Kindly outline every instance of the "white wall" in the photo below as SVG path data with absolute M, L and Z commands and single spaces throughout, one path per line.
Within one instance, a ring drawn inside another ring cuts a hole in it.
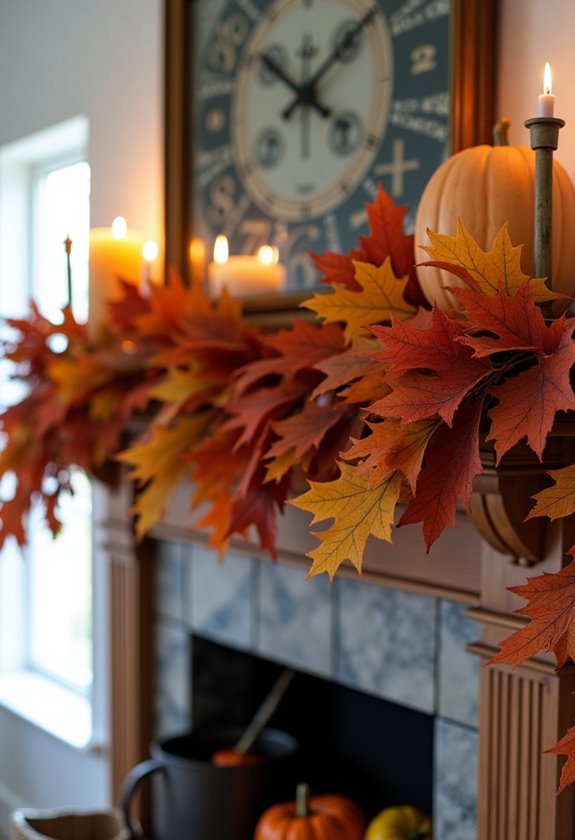
M 146 237 L 161 239 L 163 173 L 162 144 L 162 0 L 0 0 L 0 147 L 81 113 L 89 119 L 89 157 L 92 170 L 92 226 L 109 225 L 117 214 L 125 215 L 131 228 L 140 229 Z M 103 754 L 83 754 L 0 708 L 0 835 L 6 834 L 6 818 L 10 808 L 25 804 L 38 808 L 59 807 L 105 807 L 109 801 L 109 763 Z
M 86 114 L 90 123 L 89 157 L 92 168 L 92 226 L 108 225 L 116 214 L 124 214 L 131 227 L 142 230 L 146 236 L 161 239 L 162 193 L 161 0 L 0 0 L 0 146 L 77 114 Z M 566 119 L 557 155 L 575 180 L 575 3 L 571 0 L 501 0 L 501 58 L 498 76 L 499 114 L 512 120 L 511 142 L 528 145 L 529 139 L 523 120 L 535 115 L 543 64 L 548 59 L 553 66 L 558 115 Z M 58 776 L 58 787 L 64 802 L 73 805 L 84 796 L 92 799 L 105 797 L 107 765 L 101 757 L 91 758 L 81 785 L 66 785 L 59 768 L 67 764 L 77 778 L 78 772 L 65 747 L 51 744 L 49 735 L 30 740 L 31 729 L 0 710 L 0 801 L 3 789 L 11 790 L 43 808 L 56 797 L 53 779 Z M 43 769 L 50 779 L 42 797 L 34 801 L 32 787 Z M 51 753 L 49 762 L 41 758 Z
M 522 123 L 537 114 L 537 96 L 542 90 L 542 75 L 545 62 L 550 61 L 553 74 L 553 91 L 556 95 L 555 115 L 565 120 L 566 124 L 560 132 L 556 157 L 567 169 L 571 177 L 575 182 L 575 2 L 571 0 L 500 0 L 501 12 L 500 63 L 498 75 L 499 116 L 511 119 L 510 143 L 529 146 L 529 133 Z
M 0 146 L 77 114 L 85 114 L 90 122 L 90 161 L 92 168 L 92 226 L 108 225 L 117 214 L 125 215 L 131 227 L 141 229 L 147 237 L 160 236 L 162 214 L 162 145 L 161 96 L 162 0 L 0 0 Z

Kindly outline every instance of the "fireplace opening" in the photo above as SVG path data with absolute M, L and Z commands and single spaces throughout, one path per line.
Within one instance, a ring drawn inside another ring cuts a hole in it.
M 297 766 L 298 780 L 309 782 L 313 792 L 333 792 L 347 795 L 361 804 L 370 817 L 389 805 L 412 804 L 431 814 L 432 805 L 434 717 L 298 670 L 269 725 L 293 734 L 299 743 Z M 272 661 L 225 646 L 195 634 L 191 636 L 192 688 L 192 717 L 194 726 L 246 725 L 285 666 Z

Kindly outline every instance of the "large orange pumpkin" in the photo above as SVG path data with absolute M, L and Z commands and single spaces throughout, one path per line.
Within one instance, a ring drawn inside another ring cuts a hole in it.
M 366 826 L 365 815 L 359 806 L 349 798 L 336 794 L 326 794 L 310 797 L 309 785 L 301 782 L 297 787 L 295 801 L 273 805 L 264 812 L 257 824 L 253 840 L 283 840 L 289 836 L 289 840 L 362 840 Z
M 458 216 L 483 250 L 489 250 L 497 233 L 506 221 L 513 245 L 523 245 L 521 266 L 524 273 L 533 276 L 534 198 L 535 153 L 527 147 L 507 145 L 508 121 L 502 121 L 494 129 L 495 146 L 481 145 L 466 149 L 452 156 L 438 168 L 427 184 L 417 210 L 415 226 L 415 260 L 420 263 L 428 257 L 421 247 L 429 244 L 427 229 L 454 237 Z M 558 162 L 553 163 L 553 205 L 552 282 L 554 290 L 571 296 L 575 291 L 575 243 L 573 235 L 573 220 L 575 216 L 575 188 L 568 174 Z M 454 275 L 432 267 L 419 267 L 416 273 L 427 300 L 446 310 L 457 304 L 452 296 L 441 287 L 446 285 L 461 286 L 465 283 Z

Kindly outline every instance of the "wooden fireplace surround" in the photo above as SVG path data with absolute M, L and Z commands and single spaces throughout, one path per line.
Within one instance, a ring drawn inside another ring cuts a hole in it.
M 527 575 L 559 570 L 566 560 L 564 550 L 575 543 L 575 529 L 572 519 L 550 523 L 542 519 L 535 530 L 524 529 L 521 523 L 533 492 L 545 485 L 544 468 L 575 461 L 575 439 L 559 430 L 550 443 L 547 463 L 542 466 L 520 450 L 496 470 L 486 450 L 484 472 L 476 482 L 472 515 L 460 512 L 456 528 L 446 531 L 428 556 L 418 527 L 397 529 L 393 546 L 371 539 L 364 560 L 364 579 L 375 585 L 384 585 L 470 604 L 468 614 L 478 622 L 477 641 L 467 649 L 486 661 L 496 653 L 499 641 L 524 621 L 513 612 L 525 602 L 508 591 L 508 587 L 524 583 Z M 575 827 L 575 791 L 572 785 L 557 798 L 556 793 L 563 758 L 545 753 L 575 721 L 575 665 L 556 671 L 552 659 L 542 656 L 514 670 L 504 665 L 482 667 L 480 681 L 478 840 L 572 840 Z M 206 544 L 206 535 L 194 528 L 189 512 L 190 487 L 181 485 L 162 521 L 140 545 L 135 544 L 131 515 L 132 487 L 127 480 L 111 493 L 108 512 L 99 530 L 110 561 L 112 693 L 111 717 L 113 793 L 117 802 L 119 787 L 128 770 L 147 755 L 152 735 L 153 586 L 155 546 L 159 540 Z M 279 562 L 309 566 L 305 554 L 315 543 L 309 532 L 309 515 L 289 506 L 279 525 Z M 261 554 L 255 542 L 235 542 L 233 548 L 254 556 Z M 350 566 L 340 573 L 352 577 L 358 573 Z

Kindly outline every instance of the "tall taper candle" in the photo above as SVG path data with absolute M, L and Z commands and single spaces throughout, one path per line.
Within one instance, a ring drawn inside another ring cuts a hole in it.
M 538 278 L 546 278 L 547 286 L 552 290 L 552 196 L 553 152 L 557 149 L 558 143 L 559 129 L 566 124 L 563 120 L 550 116 L 539 116 L 526 121 L 525 125 L 530 131 L 531 148 L 535 150 L 535 196 L 534 219 L 534 275 Z M 544 84 L 545 91 L 551 91 L 550 69 Z

